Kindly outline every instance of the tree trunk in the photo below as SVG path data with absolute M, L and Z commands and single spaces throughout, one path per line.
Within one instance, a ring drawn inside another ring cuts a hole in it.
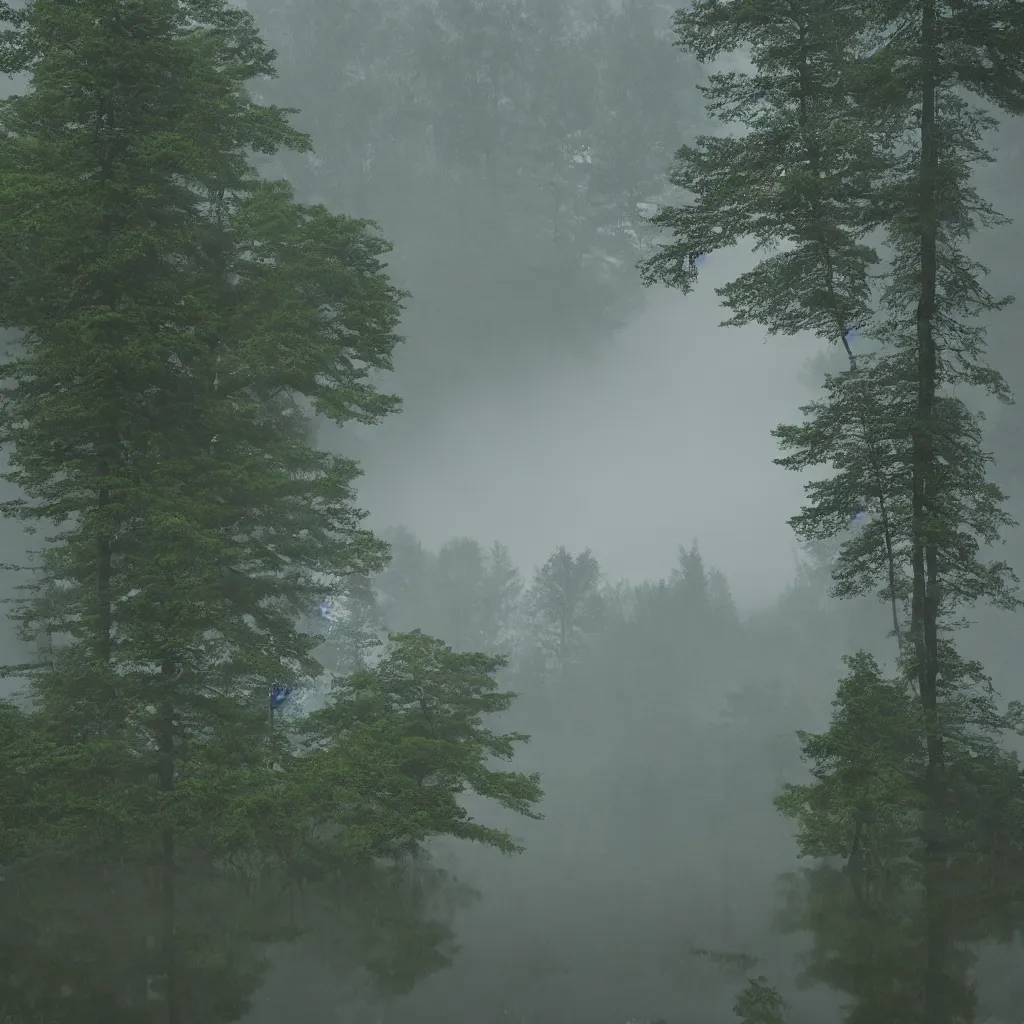
M 925 825 L 925 846 L 930 853 L 936 853 L 941 843 L 943 746 L 938 713 L 938 644 L 937 621 L 939 607 L 937 549 L 927 538 L 935 497 L 934 407 L 936 395 L 937 355 L 932 323 L 936 304 L 937 222 L 935 199 L 938 155 L 935 119 L 937 90 L 935 68 L 938 57 L 937 19 L 934 4 L 929 0 L 922 7 L 922 85 L 921 158 L 919 174 L 920 287 L 917 318 L 918 395 L 913 442 L 913 589 L 911 633 L 914 639 L 915 669 L 925 720 L 927 751 L 926 785 L 928 806 Z
M 925 868 L 924 904 L 926 957 L 921 1008 L 921 1020 L 930 1024 L 939 1024 L 954 1019 L 954 1010 L 949 1001 L 949 966 L 947 953 L 950 948 L 950 930 L 946 912 L 947 886 L 945 858 L 932 854 L 929 858 Z
M 177 965 L 176 924 L 175 836 L 172 825 L 166 823 L 161 833 L 162 845 L 160 862 L 162 931 L 162 951 L 166 976 L 166 1024 L 181 1024 Z M 162 793 L 170 794 L 174 789 L 175 763 L 173 682 L 175 674 L 174 665 L 166 660 L 161 669 L 161 686 L 162 690 L 161 711 L 157 737 L 160 756 L 159 788 Z

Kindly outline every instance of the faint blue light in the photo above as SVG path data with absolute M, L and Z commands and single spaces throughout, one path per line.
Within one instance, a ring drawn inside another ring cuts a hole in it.
M 852 522 L 856 525 L 860 525 L 868 521 L 869 516 L 866 510 L 858 508 L 853 511 L 852 517 Z

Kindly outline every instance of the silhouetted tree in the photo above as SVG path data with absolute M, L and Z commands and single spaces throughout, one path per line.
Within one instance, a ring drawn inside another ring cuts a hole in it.
M 574 557 L 561 545 L 536 572 L 528 598 L 539 633 L 536 639 L 541 650 L 553 657 L 559 674 L 564 678 L 573 655 L 579 651 L 583 634 L 596 624 L 601 604 L 600 591 L 601 571 L 599 565 L 588 548 Z

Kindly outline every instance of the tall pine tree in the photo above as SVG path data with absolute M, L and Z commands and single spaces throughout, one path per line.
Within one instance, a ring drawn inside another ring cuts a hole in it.
M 50 523 L 40 583 L 17 612 L 28 635 L 42 628 L 69 640 L 49 662 L 25 668 L 34 710 L 17 722 L 5 766 L 32 783 L 15 789 L 3 859 L 126 860 L 159 864 L 167 1020 L 193 1019 L 177 930 L 178 878 L 188 864 L 245 851 L 264 856 L 274 849 L 273 813 L 288 815 L 267 734 L 268 688 L 320 672 L 311 652 L 320 639 L 294 627 L 337 578 L 380 569 L 387 549 L 364 529 L 352 500 L 355 463 L 313 449 L 304 417 L 308 408 L 338 421 L 374 422 L 397 404 L 368 382 L 371 371 L 390 369 L 401 298 L 379 263 L 387 248 L 368 224 L 296 204 L 286 183 L 261 182 L 250 167 L 251 152 L 309 148 L 309 140 L 288 126 L 287 111 L 254 103 L 245 83 L 273 73 L 273 58 L 247 14 L 219 0 L 127 0 L 66 4 L 40 0 L 26 9 L 11 57 L 30 76 L 30 88 L 0 104 L 0 251 L 0 323 L 22 336 L 0 369 L 6 384 L 0 438 L 11 449 L 9 480 L 23 492 L 2 511 L 28 524 Z
M 924 1020 L 946 1019 L 942 995 L 951 935 L 943 893 L 952 850 L 972 847 L 984 826 L 972 809 L 1007 772 L 1012 784 L 999 790 L 1009 809 L 1022 785 L 1017 759 L 991 746 L 994 733 L 1018 725 L 1019 710 L 1000 716 L 981 665 L 961 659 L 948 635 L 958 610 L 982 600 L 1010 609 L 1020 606 L 1009 565 L 980 554 L 1010 524 L 999 489 L 988 480 L 979 417 L 962 398 L 965 386 L 1005 401 L 1010 397 L 1002 376 L 984 361 L 984 329 L 976 321 L 1010 302 L 990 295 L 979 281 L 986 270 L 962 251 L 977 225 L 998 223 L 998 215 L 970 184 L 972 164 L 990 159 L 979 140 L 997 122 L 964 99 L 970 93 L 1013 114 L 1024 112 L 1024 13 L 1015 2 L 978 6 L 922 0 L 839 4 L 805 0 L 795 4 L 700 0 L 674 17 L 680 45 L 705 62 L 749 43 L 754 71 L 714 74 L 706 91 L 711 113 L 749 129 L 741 138 L 703 138 L 679 151 L 672 181 L 697 197 L 692 204 L 664 210 L 655 220 L 675 237 L 643 265 L 644 278 L 691 290 L 701 254 L 751 236 L 774 253 L 718 292 L 734 314 L 728 324 L 762 323 L 774 334 L 809 330 L 846 349 L 850 369 L 826 378 L 826 398 L 805 408 L 805 423 L 775 431 L 788 454 L 778 462 L 796 470 L 829 465 L 834 474 L 808 485 L 808 504 L 791 523 L 809 541 L 844 537 L 833 574 L 839 597 L 877 590 L 891 603 L 894 631 L 901 642 L 901 679 L 887 682 L 866 655 L 856 655 L 839 693 L 832 727 L 824 737 L 804 737 L 805 754 L 817 764 L 818 784 L 788 790 L 780 805 L 801 822 L 804 852 L 864 858 L 866 845 L 891 852 L 907 841 L 920 858 L 927 967 L 920 1009 Z M 883 695 L 892 702 L 909 682 L 914 700 L 872 753 L 842 740 L 851 720 L 865 728 Z M 881 262 L 870 240 L 886 243 L 880 290 L 869 269 Z M 858 336 L 875 342 L 876 351 L 854 354 Z
M 793 469 L 829 464 L 838 472 L 807 487 L 811 502 L 792 523 L 807 540 L 835 537 L 855 528 L 840 550 L 835 577 L 840 597 L 879 589 L 893 603 L 895 632 L 902 634 L 895 603 L 907 600 L 905 664 L 926 712 L 932 774 L 941 774 L 941 731 L 936 712 L 943 680 L 941 632 L 958 606 L 985 598 L 1008 609 L 1019 605 L 1010 566 L 980 558 L 981 545 L 995 542 L 1010 520 L 1000 507 L 1004 496 L 987 478 L 978 417 L 952 389 L 964 383 L 1008 399 L 1006 383 L 983 359 L 983 330 L 969 320 L 1007 304 L 987 294 L 977 278 L 984 270 L 959 250 L 978 220 L 991 224 L 997 216 L 969 185 L 970 164 L 987 158 L 977 140 L 993 119 L 966 106 L 956 91 L 966 87 L 1014 112 L 1020 107 L 1019 58 L 1012 47 L 1024 31 L 1020 11 L 1013 5 L 969 16 L 959 7 L 912 3 L 880 5 L 801 3 L 796 6 L 700 1 L 675 16 L 679 44 L 705 62 L 749 42 L 755 71 L 712 75 L 705 93 L 712 113 L 750 128 L 742 137 L 705 137 L 679 150 L 672 181 L 696 196 L 694 204 L 664 210 L 654 219 L 675 237 L 643 265 L 644 279 L 692 289 L 699 255 L 750 236 L 775 253 L 719 291 L 736 324 L 760 322 L 773 334 L 810 330 L 848 349 L 851 369 L 827 379 L 827 400 L 810 405 L 806 424 L 776 431 L 789 455 L 779 462 Z M 870 269 L 881 261 L 866 239 L 882 231 L 890 258 L 876 311 Z M 879 341 L 881 351 L 856 358 L 851 347 L 855 331 Z M 944 683 L 954 687 L 961 662 L 951 652 Z M 872 521 L 858 531 L 855 522 L 866 509 Z

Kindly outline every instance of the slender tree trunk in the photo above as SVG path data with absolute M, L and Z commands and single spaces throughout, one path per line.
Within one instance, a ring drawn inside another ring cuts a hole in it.
M 936 304 L 937 216 L 935 201 L 938 155 L 935 119 L 937 86 L 934 66 L 938 59 L 938 27 L 934 4 L 929 0 L 922 7 L 922 85 L 921 158 L 919 174 L 920 290 L 917 312 L 917 347 L 918 369 L 917 417 L 913 440 L 913 590 L 911 631 L 914 639 L 918 687 L 925 718 L 928 763 L 926 781 L 929 810 L 925 839 L 927 849 L 936 853 L 941 840 L 943 746 L 938 713 L 938 641 L 937 620 L 939 609 L 937 549 L 927 538 L 935 495 L 934 409 L 937 386 L 937 355 L 932 323 Z
M 96 603 L 95 630 L 95 653 L 104 675 L 101 684 L 107 705 L 103 711 L 103 721 L 121 727 L 127 718 L 127 709 L 121 704 L 117 677 L 109 671 L 113 653 L 113 606 L 111 586 L 113 572 L 112 565 L 113 543 L 109 518 L 111 499 L 110 487 L 106 480 L 119 456 L 119 428 L 117 413 L 111 411 L 108 424 L 99 439 L 96 472 L 98 480 L 96 503 L 98 527 L 95 539 Z
M 102 665 L 107 666 L 112 656 L 111 549 L 112 540 L 106 515 L 110 502 L 110 489 L 105 480 L 119 457 L 119 427 L 116 404 L 118 397 L 111 382 L 109 396 L 111 403 L 107 410 L 98 445 L 97 474 L 99 481 L 97 498 L 99 529 L 96 541 L 97 577 L 97 620 L 96 627 L 97 655 Z M 94 140 L 99 156 L 99 180 L 103 212 L 100 218 L 100 235 L 109 239 L 112 229 L 112 218 L 107 204 L 110 185 L 113 178 L 117 143 L 108 141 L 113 130 L 114 97 L 108 90 L 103 97 L 95 119 Z M 101 286 L 102 299 L 112 313 L 117 307 L 118 289 L 115 283 L 109 281 Z
M 172 826 L 168 824 L 162 829 L 161 838 L 160 877 L 161 881 L 162 951 L 166 976 L 166 1024 L 181 1024 L 181 1012 L 177 965 L 176 916 L 175 834 Z M 162 696 L 157 736 L 160 759 L 159 786 L 161 792 L 167 794 L 173 792 L 175 779 L 174 704 L 173 693 L 175 666 L 169 661 L 165 661 L 161 670 Z
M 178 986 L 176 936 L 175 842 L 173 829 L 165 828 L 162 834 L 162 855 L 161 874 L 162 948 L 166 978 L 166 1024 L 181 1024 Z
M 112 623 L 110 593 L 111 569 L 111 540 L 103 524 L 96 538 L 96 562 L 97 610 L 96 649 L 99 660 L 105 665 L 109 663 L 112 653 Z M 109 505 L 109 488 L 105 483 L 101 483 L 98 490 L 97 505 L 100 518 L 102 519 Z M 105 457 L 100 456 L 98 474 L 102 478 L 109 472 Z
M 918 688 L 925 718 L 927 756 L 924 830 L 925 864 L 926 966 L 922 1011 L 923 1021 L 940 1022 L 948 1018 L 945 996 L 949 944 L 944 912 L 946 889 L 944 754 L 938 702 L 938 645 L 939 583 L 936 545 L 929 538 L 930 519 L 934 511 L 936 481 L 934 441 L 934 407 L 936 398 L 938 359 L 933 329 L 937 282 L 937 225 L 936 192 L 938 161 L 938 143 L 936 125 L 936 67 L 939 57 L 938 21 L 933 0 L 926 0 L 922 7 L 922 75 L 921 152 L 919 175 L 920 293 L 917 311 L 917 347 L 918 369 L 917 419 L 913 441 L 913 607 L 912 620 Z
M 950 923 L 946 911 L 948 892 L 947 870 L 944 857 L 930 856 L 925 868 L 924 915 L 926 956 L 921 1005 L 921 1024 L 944 1024 L 954 1019 L 954 1010 L 948 998 L 949 978 Z M 955 1020 L 963 1019 L 956 1015 Z

